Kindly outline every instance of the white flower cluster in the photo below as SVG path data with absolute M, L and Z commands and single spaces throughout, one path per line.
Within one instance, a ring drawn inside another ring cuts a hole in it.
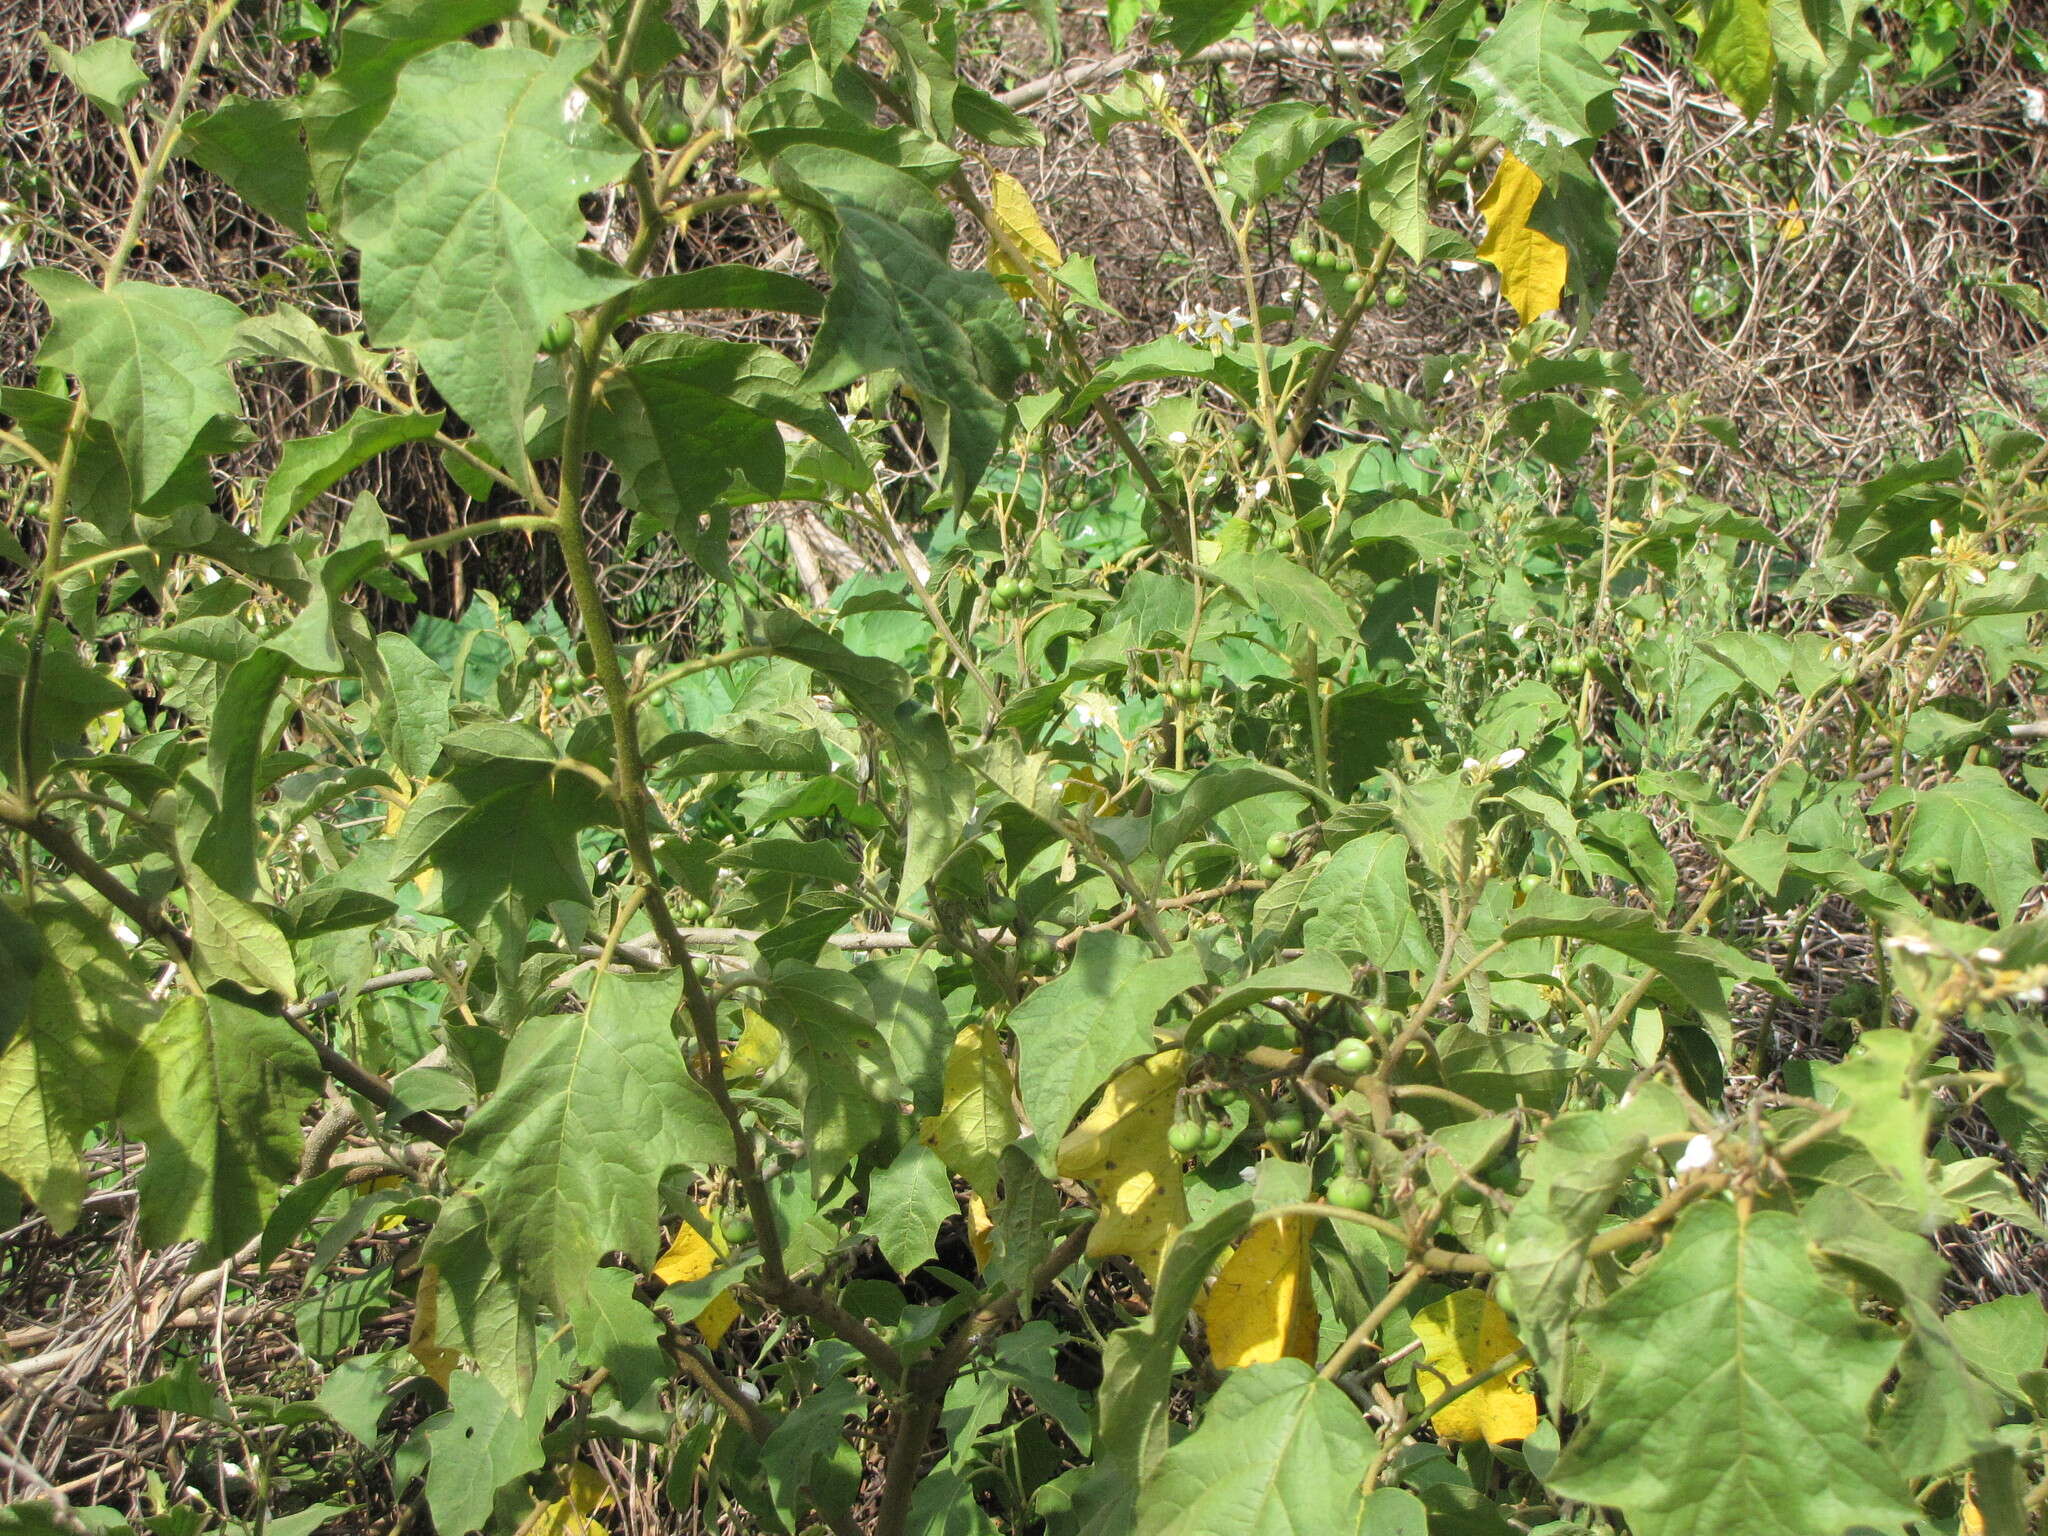
M 1205 345 L 1218 354 L 1238 337 L 1251 323 L 1241 309 L 1221 310 L 1209 305 L 1198 303 L 1194 307 L 1176 310 L 1173 331 L 1177 337 L 1197 345 Z

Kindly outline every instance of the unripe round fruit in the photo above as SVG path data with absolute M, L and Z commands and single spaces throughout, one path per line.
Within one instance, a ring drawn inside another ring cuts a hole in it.
M 728 1212 L 721 1217 L 720 1232 L 727 1243 L 737 1245 L 750 1241 L 755 1233 L 754 1223 L 748 1216 L 737 1212 Z
M 1268 1119 L 1265 1129 L 1266 1139 L 1278 1145 L 1288 1145 L 1300 1139 L 1306 1128 L 1305 1119 L 1298 1110 L 1287 1110 L 1273 1115 Z
M 1285 857 L 1292 848 L 1292 839 L 1284 833 L 1274 833 L 1265 840 L 1265 852 L 1268 858 L 1277 860 Z
M 1309 266 L 1314 262 L 1316 255 L 1316 247 L 1306 239 L 1297 237 L 1290 243 L 1289 252 L 1296 265 Z
M 1372 1067 L 1373 1053 L 1369 1042 L 1353 1035 L 1339 1040 L 1331 1052 L 1331 1061 L 1338 1071 L 1353 1076 L 1359 1075 Z
M 1384 295 L 1384 302 L 1388 308 L 1397 310 L 1405 307 L 1408 300 L 1408 293 L 1405 286 L 1397 284 L 1389 288 Z
M 1169 692 L 1174 699 L 1183 702 L 1191 702 L 1199 698 L 1199 686 L 1193 678 L 1182 677 L 1173 680 L 1169 687 Z
M 1587 668 L 1583 658 L 1575 656 L 1560 656 L 1550 660 L 1549 670 L 1553 676 L 1568 679 L 1581 677 Z
M 1341 285 L 1342 291 L 1351 295 L 1355 295 L 1363 291 L 1365 284 L 1363 275 L 1354 271 L 1345 275 Z
M 1067 499 L 1068 509 L 1077 511 L 1084 510 L 1090 505 L 1090 494 L 1085 488 L 1077 487 L 1070 492 Z
M 1378 1037 L 1385 1038 L 1394 1034 L 1400 1026 L 1403 1017 L 1399 1011 L 1382 1005 L 1372 1005 L 1362 1010 L 1364 1020 L 1368 1028 Z
M 1509 1259 L 1510 1249 L 1509 1241 L 1505 1233 L 1494 1233 L 1487 1238 L 1482 1247 L 1482 1256 L 1497 1269 L 1506 1267 Z
M 657 111 L 648 125 L 650 137 L 658 147 L 669 149 L 678 148 L 687 143 L 691 135 L 691 125 L 687 117 L 670 109 L 664 108 Z
M 1341 1174 L 1331 1180 L 1325 1196 L 1328 1203 L 1344 1209 L 1361 1212 L 1369 1210 L 1374 1202 L 1374 1188 L 1365 1180 L 1352 1174 Z
M 1269 881 L 1277 880 L 1287 873 L 1287 867 L 1274 858 L 1261 859 L 1257 867 L 1257 872 L 1260 878 Z
M 1452 161 L 1453 168 L 1461 172 L 1469 172 L 1477 167 L 1479 159 L 1478 155 L 1468 150 L 1455 156 Z
M 1169 1127 L 1168 1136 L 1169 1147 L 1181 1156 L 1189 1156 L 1201 1149 L 1204 1132 L 1204 1123 L 1192 1120 L 1178 1120 Z
M 1242 1047 L 1242 1040 L 1234 1021 L 1225 1020 L 1211 1026 L 1201 1037 L 1201 1049 L 1210 1054 L 1221 1057 L 1230 1057 L 1239 1054 Z
M 1231 1128 L 1226 1120 L 1212 1120 L 1204 1123 L 1201 1129 L 1201 1149 L 1205 1151 L 1214 1151 L 1220 1149 L 1229 1138 Z
M 1545 882 L 1542 877 L 1532 872 L 1527 872 L 1517 878 L 1517 888 L 1525 896 L 1532 894 L 1543 886 Z
M 921 948 L 930 944 L 934 937 L 934 930 L 927 924 L 920 922 L 912 922 L 907 931 L 907 937 L 913 946 Z
M 552 320 L 544 330 L 541 342 L 542 350 L 550 354 L 558 354 L 564 351 L 573 343 L 575 336 L 573 324 L 565 315 Z
M 1034 969 L 1042 969 L 1051 965 L 1056 959 L 1057 951 L 1052 941 L 1041 934 L 1032 933 L 1021 938 L 1017 947 L 1019 959 L 1027 966 Z
M 986 913 L 989 923 L 999 927 L 1007 927 L 1014 923 L 1017 915 L 1017 908 L 1014 900 L 1006 896 L 999 896 L 988 902 Z

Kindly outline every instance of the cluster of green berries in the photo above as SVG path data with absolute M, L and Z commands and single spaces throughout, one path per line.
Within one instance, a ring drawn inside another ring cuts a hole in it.
M 1367 276 L 1358 269 L 1355 257 L 1347 251 L 1320 247 L 1306 238 L 1298 237 L 1290 244 L 1290 254 L 1297 265 L 1307 270 L 1324 272 L 1346 294 L 1356 296 L 1365 290 Z M 1395 281 L 1378 296 L 1389 309 L 1402 309 L 1408 301 L 1406 286 Z
M 1286 833 L 1275 833 L 1268 837 L 1264 846 L 1265 857 L 1258 863 L 1257 872 L 1260 878 L 1269 881 L 1276 880 L 1287 873 L 1287 866 L 1283 861 L 1291 850 L 1292 840 Z
M 1008 611 L 1027 605 L 1035 590 L 1034 584 L 1024 577 L 1013 575 L 1006 575 L 996 578 L 989 589 L 991 606 L 998 611 Z
M 711 909 L 708 903 L 696 898 L 689 898 L 679 904 L 679 914 L 687 926 L 700 926 L 706 923 L 711 915 Z

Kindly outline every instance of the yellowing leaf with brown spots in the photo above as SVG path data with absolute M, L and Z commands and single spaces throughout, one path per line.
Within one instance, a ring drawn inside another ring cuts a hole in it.
M 1430 1369 L 1417 1372 L 1417 1385 L 1425 1400 L 1435 1398 L 1523 1349 L 1502 1309 L 1485 1293 L 1470 1289 L 1455 1292 L 1413 1315 L 1412 1326 Z M 1531 1366 L 1526 1362 L 1469 1391 L 1430 1418 L 1437 1433 L 1443 1440 L 1501 1442 L 1523 1439 L 1534 1432 L 1538 1421 L 1536 1397 L 1523 1381 Z
M 407 1350 L 419 1364 L 426 1375 L 444 1390 L 448 1389 L 450 1376 L 460 1358 L 459 1351 L 442 1347 L 437 1344 L 439 1271 L 435 1265 L 423 1265 L 416 1292 L 415 1309 Z
M 995 1027 L 987 1023 L 965 1027 L 957 1035 L 945 1068 L 941 1115 L 923 1121 L 924 1140 L 937 1151 L 949 1170 L 963 1177 L 985 1201 L 996 1194 L 998 1162 L 1003 1150 L 1017 1140 L 1020 1128 L 1014 1105 L 1014 1078 Z
M 1559 305 L 1568 271 L 1567 249 L 1528 222 L 1544 187 L 1540 177 L 1513 156 L 1504 154 L 1499 169 L 1478 206 L 1488 228 L 1477 254 L 1500 272 L 1503 293 L 1525 325 Z
M 724 1072 L 728 1079 L 756 1077 L 780 1060 L 784 1042 L 782 1034 L 768 1019 L 751 1009 L 742 1009 L 743 1028 L 739 1036 L 727 1050 L 723 1059 Z
M 1310 1225 L 1305 1218 L 1287 1217 L 1256 1224 L 1225 1262 L 1201 1307 L 1214 1364 L 1226 1368 L 1293 1358 L 1314 1364 L 1318 1325 L 1309 1272 Z
M 1036 269 L 1047 270 L 1060 266 L 1062 257 L 1056 242 L 1045 228 L 1024 185 L 1006 172 L 995 172 L 992 181 L 991 214 L 995 227 Z M 988 258 L 989 269 L 1016 295 L 1029 293 L 1027 272 L 1007 255 L 1000 241 L 991 240 Z
M 1111 1080 L 1095 1108 L 1060 1142 L 1055 1162 L 1059 1175 L 1092 1185 L 1100 1209 L 1085 1250 L 1089 1257 L 1129 1255 L 1155 1281 L 1166 1242 L 1188 1222 L 1180 1160 L 1166 1141 L 1183 1076 L 1184 1052 L 1163 1052 L 1124 1069 Z
M 719 1232 L 718 1219 L 708 1204 L 698 1207 L 709 1237 L 685 1221 L 672 1244 L 654 1266 L 654 1276 L 665 1284 L 683 1284 L 704 1278 L 719 1268 L 728 1248 Z M 693 1324 L 708 1344 L 715 1349 L 740 1314 L 738 1303 L 730 1291 L 719 1294 L 698 1315 Z

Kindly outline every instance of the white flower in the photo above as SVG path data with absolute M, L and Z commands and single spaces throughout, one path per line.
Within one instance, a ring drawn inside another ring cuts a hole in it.
M 1498 755 L 1494 761 L 1493 766 L 1497 771 L 1513 767 L 1525 758 L 1527 754 L 1525 749 L 1517 747 L 1509 749 Z
M 1175 430 L 1166 435 L 1168 443 L 1177 446 L 1185 445 L 1189 440 L 1188 435 L 1185 431 Z
M 1252 499 L 1257 500 L 1264 500 L 1269 494 L 1272 488 L 1272 481 L 1267 478 L 1260 478 L 1252 488 Z
M 140 935 L 125 924 L 115 923 L 111 930 L 113 936 L 126 947 L 132 949 L 138 947 L 141 942 Z
M 1468 757 L 1464 758 L 1461 764 L 1462 770 L 1470 772 L 1479 768 L 1481 764 L 1475 757 Z
M 1930 536 L 1938 544 L 1945 536 L 1943 524 L 1939 519 L 1931 519 L 1928 525 Z
M 154 9 L 141 9 L 132 13 L 124 23 L 121 30 L 123 35 L 130 38 L 138 37 L 148 30 L 154 19 Z
M 1964 572 L 1964 578 L 1971 584 L 1980 585 L 1985 584 L 1987 578 L 1982 571 L 1974 567 L 1965 567 Z
M 761 1392 L 759 1387 L 750 1382 L 742 1380 L 734 1383 L 736 1393 L 750 1403 L 758 1403 L 761 1399 Z
M 590 98 L 587 93 L 580 88 L 574 88 L 565 96 L 561 110 L 562 122 L 567 123 L 574 123 L 583 117 L 588 107 Z
M 2021 92 L 2023 99 L 2023 118 L 2028 125 L 2037 127 L 2048 125 L 2048 91 L 2032 87 L 2023 87 Z
M 1988 964 L 1996 964 L 2004 960 L 2004 952 L 1999 948 L 1992 946 L 1983 946 L 1974 952 L 1973 959 Z
M 1884 941 L 1885 947 L 1894 951 L 1916 956 L 1928 956 L 1936 953 L 1935 946 L 1925 939 L 1916 935 L 1894 935 Z
M 1240 1170 L 1238 1177 L 1241 1182 L 1248 1184 L 1255 1182 L 1258 1170 L 1255 1165 L 1248 1165 Z
M 2014 1001 L 2027 1004 L 2040 1004 L 2048 999 L 2048 988 L 2037 986 L 2013 994 Z
M 0 236 L 0 270 L 12 265 L 18 257 L 21 247 L 20 241 L 11 234 Z
M 1238 333 L 1250 323 L 1241 310 L 1221 310 L 1206 304 L 1197 304 L 1191 308 L 1176 310 L 1173 327 L 1174 333 L 1186 341 L 1207 346 L 1218 352 L 1237 338 Z
M 2018 569 L 2018 561 L 2008 559 L 1999 561 L 1997 565 L 1997 569 L 2002 572 L 2010 572 Z
M 1681 477 L 1690 478 L 1695 472 L 1691 466 L 1686 465 L 1677 465 L 1673 467 L 1674 473 Z
M 1511 640 L 1518 642 L 1524 638 L 1527 632 L 1527 624 L 1515 625 L 1511 630 Z
M 1675 1172 L 1681 1175 L 1713 1168 L 1718 1161 L 1712 1139 L 1704 1134 L 1692 1136 L 1675 1165 Z
M 1077 724 L 1085 728 L 1109 728 L 1115 725 L 1115 711 L 1111 701 L 1099 695 L 1083 694 L 1074 705 L 1071 713 Z

